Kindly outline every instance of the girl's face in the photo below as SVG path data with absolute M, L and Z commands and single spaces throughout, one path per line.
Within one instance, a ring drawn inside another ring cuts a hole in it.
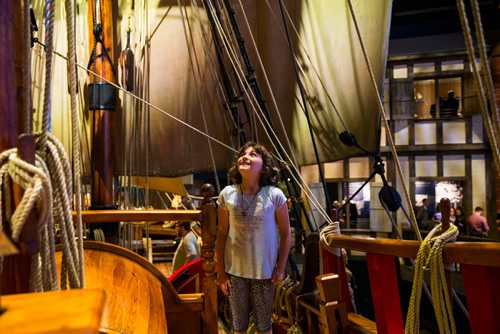
M 450 208 L 450 216 L 454 216 L 455 214 L 455 210 L 452 206 L 452 208 Z
M 238 170 L 242 176 L 244 175 L 248 176 L 249 175 L 260 175 L 263 166 L 263 162 L 262 155 L 255 151 L 254 147 L 248 147 L 243 154 L 239 156 L 238 161 Z

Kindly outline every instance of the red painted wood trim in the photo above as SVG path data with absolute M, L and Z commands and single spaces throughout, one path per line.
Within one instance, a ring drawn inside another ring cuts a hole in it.
M 473 265 L 466 265 L 461 265 L 464 282 L 464 286 L 466 293 L 467 306 L 471 325 L 471 332 L 474 334 L 495 334 L 500 333 L 500 290 L 497 285 L 500 281 L 500 267 L 492 267 Z
M 323 273 L 331 273 L 338 274 L 341 279 L 341 297 L 346 306 L 347 312 L 354 312 L 354 308 L 352 302 L 349 290 L 344 262 L 342 258 L 336 256 L 329 251 L 321 247 L 321 254 L 323 261 Z
M 400 301 L 399 291 L 396 271 L 395 260 L 395 256 L 367 253 L 366 255 L 374 310 L 375 314 L 377 329 L 378 333 L 392 333 L 390 334 L 404 333 L 404 327 Z

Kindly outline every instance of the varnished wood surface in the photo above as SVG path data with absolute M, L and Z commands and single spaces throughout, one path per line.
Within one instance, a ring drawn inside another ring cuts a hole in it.
M 200 210 L 84 210 L 82 213 L 82 219 L 84 223 L 104 223 L 108 222 L 131 221 L 202 221 L 202 214 Z M 75 212 L 73 212 L 73 218 L 75 218 Z
M 347 317 L 349 321 L 349 325 L 346 331 L 351 334 L 368 334 L 377 333 L 376 323 L 375 322 L 360 315 L 355 313 L 348 313 Z
M 416 258 L 420 242 L 411 240 L 401 240 L 381 238 L 368 238 L 344 236 L 337 236 L 329 238 L 329 243 L 334 247 L 339 247 L 348 249 L 408 258 Z M 448 243 L 444 248 L 443 260 L 447 262 L 455 262 L 463 264 L 468 264 L 490 266 L 500 267 L 500 243 L 488 242 L 457 242 L 453 243 Z
M 203 291 L 205 295 L 205 299 L 203 313 L 203 329 L 206 334 L 217 334 L 217 323 L 213 320 L 217 318 L 217 288 L 215 268 L 214 249 L 216 238 L 216 231 L 217 219 L 215 203 L 212 199 L 214 195 L 214 187 L 206 184 L 202 186 L 201 191 L 204 198 L 203 203 L 202 237 L 203 243 L 201 249 L 201 255 L 204 259 L 203 266 L 204 273 L 203 284 Z
M 2 297 L 2 305 L 7 308 L 6 312 L 0 316 L 0 333 L 16 333 L 20 334 L 41 333 L 58 333 L 62 334 L 81 333 L 98 333 L 99 325 L 105 302 L 105 295 L 103 290 L 99 289 L 75 289 L 73 290 L 57 291 L 38 293 L 32 293 L 12 295 Z
M 161 235 L 168 236 L 177 237 L 178 233 L 176 228 L 165 228 L 161 225 L 152 225 L 154 226 L 149 226 L 149 234 L 152 235 Z
M 165 278 L 156 267 L 138 255 L 123 248 L 109 244 L 93 242 L 86 242 L 84 251 L 85 273 L 86 288 L 102 288 L 107 296 L 101 323 L 102 328 L 116 331 L 120 333 L 167 333 L 164 299 L 168 283 Z M 61 252 L 57 252 L 56 259 L 58 268 L 60 268 L 61 260 Z
M 179 295 L 158 268 L 139 255 L 119 246 L 102 242 L 86 241 L 84 245 L 85 277 L 87 287 L 98 287 L 104 289 L 107 297 L 106 303 L 101 323 L 102 328 L 123 333 L 166 333 L 168 324 L 168 332 L 176 334 L 203 333 L 202 313 L 206 298 L 201 294 Z M 58 268 L 60 268 L 61 258 L 61 253 L 57 252 L 56 257 Z M 216 325 L 217 317 L 209 319 Z
M 18 117 L 16 105 L 16 75 L 15 66 L 21 68 L 22 60 L 20 56 L 16 61 L 16 51 L 20 52 L 22 43 L 15 43 L 19 36 L 16 36 L 16 31 L 21 33 L 22 21 L 22 17 L 20 7 L 20 2 L 0 1 L 0 44 L 3 46 L 0 50 L 0 76 L 5 79 L 0 81 L 0 151 L 15 147 L 18 133 Z

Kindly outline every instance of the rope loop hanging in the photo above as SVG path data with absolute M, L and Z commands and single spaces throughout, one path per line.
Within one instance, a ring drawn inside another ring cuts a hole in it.
M 424 280 L 424 270 L 429 269 L 431 276 L 431 282 L 432 302 L 436 317 L 439 329 L 439 333 L 456 333 L 456 329 L 453 316 L 449 294 L 449 288 L 446 281 L 445 270 L 452 270 L 454 264 L 444 264 L 442 257 L 443 250 L 446 243 L 455 241 L 458 234 L 458 228 L 450 222 L 449 227 L 446 231 L 442 231 L 442 225 L 436 226 L 427 236 L 420 245 L 417 256 L 411 296 L 406 320 L 405 331 L 407 334 L 419 332 L 419 325 L 420 303 L 422 289 L 422 285 Z
M 18 242 L 22 230 L 28 220 L 31 212 L 35 211 L 38 240 L 37 241 L 40 246 L 40 250 L 32 255 L 30 275 L 30 292 L 58 289 L 57 276 L 54 257 L 52 252 L 54 241 L 54 226 L 52 216 L 52 188 L 46 173 L 46 166 L 40 157 L 36 155 L 36 165 L 31 164 L 19 158 L 17 149 L 14 148 L 0 153 L 0 201 L 6 200 L 5 212 L 0 208 L 1 227 L 6 222 L 12 232 L 13 241 Z M 13 202 L 9 195 L 12 194 L 12 181 L 24 189 L 22 199 L 13 212 L 8 209 Z M 40 270 L 43 264 L 44 269 Z

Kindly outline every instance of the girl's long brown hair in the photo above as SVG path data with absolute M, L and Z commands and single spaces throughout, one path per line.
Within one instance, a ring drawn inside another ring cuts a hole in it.
M 248 148 L 252 147 L 258 153 L 262 156 L 263 163 L 261 177 L 260 175 L 259 184 L 260 186 L 271 185 L 275 185 L 280 181 L 279 173 L 279 169 L 274 158 L 271 154 L 263 145 L 256 143 L 252 141 L 249 141 L 242 146 L 239 151 L 238 155 L 235 160 L 233 164 L 229 170 L 229 178 L 233 184 L 242 184 L 242 177 L 238 169 L 238 158 L 242 156 Z

